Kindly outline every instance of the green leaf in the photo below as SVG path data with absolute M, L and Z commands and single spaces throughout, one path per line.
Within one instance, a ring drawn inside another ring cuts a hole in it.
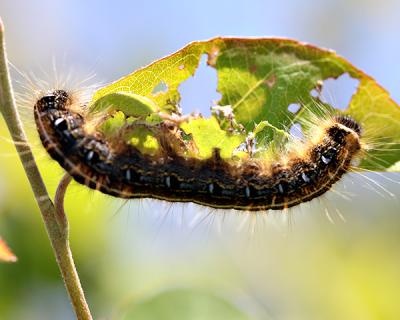
M 271 125 L 269 121 L 265 120 L 260 122 L 255 126 L 255 127 L 253 131 L 254 135 L 257 135 L 267 128 L 268 128 L 272 129 L 275 133 L 282 136 L 283 137 L 290 137 L 290 135 L 287 131 L 274 127 L 276 126 Z
M 196 155 L 200 158 L 210 158 L 213 152 L 213 149 L 218 148 L 220 151 L 220 156 L 223 158 L 228 158 L 232 157 L 233 151 L 245 140 L 245 136 L 238 134 L 233 134 L 221 129 L 216 119 L 212 117 L 209 119 L 197 119 L 182 123 L 181 127 L 186 134 L 191 134 L 194 141 L 198 149 L 198 154 Z
M 99 128 L 99 131 L 109 136 L 117 134 L 122 127 L 127 123 L 127 119 L 124 113 L 120 111 L 112 114 L 108 119 L 103 122 Z
M 121 111 L 127 116 L 131 116 L 135 117 L 146 116 L 158 111 L 157 105 L 151 100 L 143 96 L 138 95 L 130 92 L 114 92 L 106 95 L 97 100 L 91 105 L 90 109 L 90 113 L 95 113 L 103 111 L 107 108 L 109 112 L 116 110 Z
M 210 294 L 181 289 L 177 289 L 162 293 L 129 308 L 122 318 L 124 320 L 183 320 L 219 320 L 223 319 L 236 320 L 249 320 L 250 318 L 226 300 Z
M 128 139 L 129 143 L 133 145 L 140 150 L 140 152 L 150 155 L 155 155 L 157 152 L 159 145 L 157 140 L 153 135 L 151 131 L 145 128 L 138 127 L 134 127 L 128 134 Z
M 146 97 L 160 107 L 175 105 L 180 101 L 180 96 L 178 90 L 180 84 L 194 74 L 198 66 L 202 54 L 209 49 L 210 44 L 207 42 L 195 42 L 173 54 L 157 61 L 144 68 L 140 69 L 108 86 L 101 89 L 96 92 L 93 98 L 95 102 L 99 99 L 112 93 L 121 92 L 135 93 L 135 94 Z M 167 90 L 154 93 L 154 89 L 161 84 L 166 84 Z
M 217 104 L 221 107 L 227 106 L 232 110 L 234 119 L 229 120 L 213 115 L 210 119 L 194 120 L 181 124 L 181 128 L 191 135 L 197 145 L 200 157 L 209 157 L 213 148 L 220 148 L 223 155 L 228 158 L 233 155 L 237 145 L 244 141 L 244 134 L 238 130 L 238 125 L 244 128 L 246 133 L 253 133 L 259 141 L 269 144 L 277 133 L 284 131 L 288 132 L 294 120 L 300 122 L 308 115 L 304 110 L 315 110 L 317 104 L 327 109 L 333 109 L 332 105 L 324 104 L 311 94 L 313 89 L 320 90 L 324 80 L 337 78 L 345 74 L 360 82 L 349 104 L 343 111 L 337 111 L 351 116 L 361 124 L 367 140 L 372 147 L 368 158 L 361 163 L 360 167 L 375 170 L 387 169 L 400 159 L 400 107 L 392 100 L 387 92 L 369 76 L 332 51 L 292 40 L 271 38 L 215 38 L 210 40 L 194 42 L 174 53 L 138 70 L 108 86 L 97 91 L 93 98 L 93 105 L 98 105 L 103 99 L 108 100 L 110 95 L 134 94 L 135 105 L 144 96 L 145 106 L 152 106 L 144 111 L 136 106 L 127 105 L 124 109 L 119 99 L 119 110 L 123 109 L 126 115 L 158 114 L 156 110 L 169 113 L 179 113 L 178 105 L 180 101 L 179 86 L 190 77 L 194 75 L 203 54 L 208 56 L 208 65 L 216 69 L 218 77 L 217 91 L 223 96 Z M 300 104 L 302 108 L 295 114 L 289 111 L 288 107 L 294 103 Z M 161 84 L 165 85 L 167 90 L 155 92 Z M 220 143 L 226 139 L 229 143 Z

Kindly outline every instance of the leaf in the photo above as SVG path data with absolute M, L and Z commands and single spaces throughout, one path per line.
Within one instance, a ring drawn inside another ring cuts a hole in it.
M 289 133 L 284 130 L 280 129 L 277 128 L 269 123 L 270 122 L 266 120 L 258 123 L 255 127 L 253 131 L 254 135 L 256 135 L 260 133 L 267 128 L 272 128 L 275 133 L 284 137 L 289 137 L 290 135 Z
M 400 161 L 397 162 L 389 168 L 388 169 L 387 171 L 392 172 L 400 172 Z
M 210 158 L 213 152 L 213 149 L 217 148 L 221 150 L 220 154 L 222 158 L 230 158 L 233 152 L 244 140 L 246 136 L 235 134 L 231 134 L 226 131 L 221 129 L 216 119 L 214 117 L 209 119 L 197 119 L 182 123 L 181 127 L 187 134 L 191 134 L 196 145 L 199 151 L 197 156 L 200 158 Z M 211 140 L 214 143 L 210 143 Z
M 17 260 L 17 258 L 10 249 L 7 245 L 5 241 L 0 238 L 0 262 L 16 262 Z
M 103 122 L 99 128 L 99 131 L 109 136 L 117 134 L 121 128 L 122 127 L 127 124 L 127 119 L 124 113 L 120 111 L 116 111 L 118 112 L 113 113 L 108 119 Z
M 328 110 L 334 108 L 328 104 L 321 104 L 320 100 L 311 94 L 312 90 L 320 90 L 325 80 L 339 77 L 346 74 L 360 82 L 346 109 L 339 111 L 351 116 L 361 124 L 370 141 L 374 143 L 379 141 L 379 150 L 371 151 L 371 157 L 361 163 L 361 167 L 376 170 L 386 169 L 400 160 L 400 107 L 392 100 L 387 92 L 369 76 L 332 51 L 292 40 L 272 38 L 215 38 L 210 40 L 193 42 L 176 52 L 132 73 L 108 86 L 97 91 L 93 98 L 94 105 L 111 95 L 125 93 L 143 96 L 164 112 L 179 112 L 178 105 L 180 101 L 179 86 L 190 77 L 194 75 L 202 55 L 207 53 L 209 66 L 216 69 L 218 77 L 217 91 L 223 96 L 217 104 L 222 107 L 229 106 L 233 110 L 234 122 L 242 126 L 247 134 L 251 132 L 261 123 L 264 129 L 256 128 L 256 137 L 260 140 L 270 143 L 275 133 L 281 130 L 288 132 L 293 121 L 301 121 L 308 113 L 303 110 L 314 110 L 316 105 L 321 105 Z M 222 154 L 229 157 L 234 150 L 233 143 L 221 144 L 221 133 L 215 137 L 207 132 L 231 131 L 232 136 L 243 141 L 244 134 L 236 130 L 236 125 L 229 128 L 229 122 L 213 115 L 211 119 L 201 121 L 191 120 L 181 125 L 186 133 L 192 132 L 202 158 L 210 155 L 210 150 L 219 146 Z M 300 104 L 302 108 L 295 114 L 289 111 L 288 107 L 294 103 Z M 160 84 L 165 84 L 166 90 L 154 93 Z M 130 112 L 126 107 L 125 114 L 134 114 L 138 111 Z M 212 119 L 218 119 L 217 124 Z M 202 134 L 199 128 L 200 122 Z
M 142 153 L 146 154 L 153 155 L 157 154 L 158 146 L 159 145 L 157 139 L 152 136 L 152 132 L 147 129 L 139 127 L 135 127 L 132 131 L 129 132 L 128 142 L 138 148 Z
M 210 320 L 219 320 L 223 319 L 236 320 L 249 320 L 250 318 L 229 302 L 219 297 L 206 293 L 197 292 L 192 290 L 177 289 L 162 293 L 129 308 L 129 309 L 122 318 L 124 320 L 138 319 L 143 320 L 199 320 L 205 319 Z
M 112 110 L 122 111 L 126 115 L 135 117 L 146 116 L 158 111 L 157 105 L 151 100 L 143 96 L 128 92 L 114 92 L 106 95 L 97 100 L 90 108 L 90 113 L 96 113 L 102 111 L 107 108 L 110 108 Z

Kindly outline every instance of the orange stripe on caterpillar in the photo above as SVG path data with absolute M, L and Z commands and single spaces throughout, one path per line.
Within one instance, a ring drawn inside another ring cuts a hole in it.
M 349 170 L 351 163 L 361 151 L 361 127 L 355 120 L 346 116 L 335 116 L 321 128 L 321 134 L 308 144 L 301 154 L 292 154 L 285 163 L 273 162 L 269 163 L 261 159 L 252 159 L 237 161 L 220 158 L 219 149 L 214 149 L 213 157 L 205 160 L 185 157 L 167 146 L 161 155 L 155 156 L 143 154 L 135 147 L 121 140 L 118 149 L 99 132 L 89 133 L 85 131 L 85 117 L 74 108 L 69 108 L 70 97 L 66 91 L 58 90 L 44 96 L 36 102 L 34 110 L 36 124 L 42 142 L 48 152 L 77 182 L 110 195 L 123 198 L 152 198 L 175 202 L 194 202 L 208 207 L 252 211 L 277 210 L 287 208 L 313 199 L 323 194 Z

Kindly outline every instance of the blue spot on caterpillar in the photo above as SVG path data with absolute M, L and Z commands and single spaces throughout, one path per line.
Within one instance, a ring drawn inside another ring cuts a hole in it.
M 70 108 L 70 95 L 65 90 L 57 90 L 40 98 L 34 106 L 35 120 L 41 141 L 48 152 L 77 182 L 110 195 L 123 198 L 149 198 L 160 199 L 172 202 L 192 202 L 214 208 L 233 209 L 251 211 L 278 210 L 291 207 L 313 199 L 325 193 L 349 170 L 351 163 L 362 151 L 361 136 L 361 126 L 349 116 L 334 116 L 322 126 L 320 135 L 307 144 L 302 153 L 292 154 L 283 162 L 268 162 L 262 159 L 252 159 L 238 162 L 232 159 L 221 159 L 218 149 L 214 149 L 212 157 L 208 159 L 198 159 L 186 157 L 176 152 L 165 143 L 161 143 L 161 148 L 165 147 L 164 156 L 154 156 L 143 154 L 134 146 L 123 141 L 116 150 L 101 132 L 90 133 L 85 131 L 85 117 L 75 108 Z

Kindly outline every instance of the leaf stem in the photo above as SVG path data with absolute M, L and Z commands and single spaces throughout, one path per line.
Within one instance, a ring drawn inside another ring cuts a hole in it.
M 4 118 L 9 130 L 15 146 L 36 199 L 59 267 L 68 293 L 76 314 L 78 320 L 87 320 L 92 319 L 89 308 L 86 302 L 77 272 L 74 263 L 68 240 L 68 226 L 66 218 L 61 218 L 50 198 L 39 171 L 24 131 L 17 111 L 8 68 L 5 45 L 4 34 L 4 26 L 0 18 L 0 110 Z M 64 191 L 55 199 L 58 203 L 57 207 L 63 206 Z M 63 179 L 64 184 L 67 179 Z
M 66 173 L 61 180 L 56 191 L 55 197 L 54 201 L 56 210 L 56 216 L 57 222 L 61 231 L 65 234 L 63 234 L 64 237 L 68 237 L 69 230 L 68 221 L 65 212 L 64 207 L 64 203 L 65 195 L 67 188 L 71 182 L 72 178 L 68 173 Z

